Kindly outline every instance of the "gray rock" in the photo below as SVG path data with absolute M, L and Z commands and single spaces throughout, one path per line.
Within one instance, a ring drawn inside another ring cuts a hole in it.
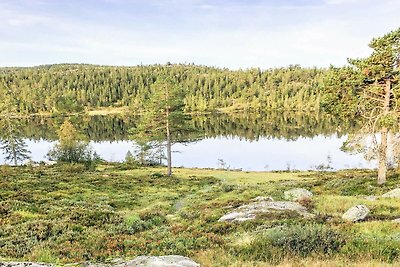
M 260 196 L 259 196 L 254 198 L 253 197 L 252 201 L 274 201 L 274 200 L 273 198 L 269 196 L 268 197 Z
M 377 197 L 375 196 L 371 195 L 370 196 L 366 196 L 363 198 L 369 201 L 376 201 Z
M 229 221 L 235 221 L 240 222 L 255 219 L 257 214 L 268 213 L 275 211 L 294 211 L 305 217 L 312 217 L 313 215 L 307 211 L 305 207 L 296 202 L 282 201 L 259 201 L 241 206 L 229 213 L 223 216 L 219 219 L 220 222 Z
M 200 265 L 189 258 L 177 255 L 171 255 L 167 256 L 140 256 L 130 261 L 125 262 L 114 265 L 116 267 L 200 267 Z
M 354 222 L 362 220 L 366 218 L 370 211 L 369 210 L 365 205 L 358 205 L 356 206 L 355 206 L 346 211 L 342 216 L 343 219 L 348 221 L 352 221 Z
M 293 188 L 295 189 L 291 189 L 284 192 L 284 196 L 286 200 L 295 201 L 297 201 L 304 198 L 310 198 L 314 195 L 309 190 L 302 188 Z
M 0 262 L 0 267 L 48 267 L 53 265 L 43 263 L 25 262 Z
M 400 218 L 399 218 L 392 220 L 392 222 L 396 223 L 400 223 Z
M 382 195 L 382 197 L 387 198 L 400 198 L 400 188 L 395 188 L 397 189 L 394 189 Z

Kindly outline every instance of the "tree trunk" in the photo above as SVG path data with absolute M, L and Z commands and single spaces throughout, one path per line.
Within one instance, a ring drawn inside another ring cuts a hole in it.
M 377 180 L 378 184 L 383 184 L 386 182 L 387 162 L 387 148 L 388 134 L 388 130 L 386 127 L 381 129 L 381 143 L 378 152 L 378 166 L 379 164 L 378 171 L 378 178 Z
M 386 126 L 381 129 L 381 142 L 378 151 L 378 176 L 377 180 L 378 184 L 382 184 L 386 182 L 387 162 L 387 152 L 388 134 L 389 130 Z M 385 96 L 383 110 L 383 115 L 385 116 L 389 114 L 390 110 L 391 85 L 391 81 L 388 79 L 385 84 Z
M 172 175 L 172 156 L 171 145 L 171 141 L 169 125 L 168 120 L 167 123 L 167 175 L 170 176 Z
M 166 86 L 166 127 L 167 155 L 167 175 L 170 176 L 172 175 L 172 160 L 171 141 L 171 136 L 169 120 L 170 111 L 169 102 L 169 93 L 168 86 Z

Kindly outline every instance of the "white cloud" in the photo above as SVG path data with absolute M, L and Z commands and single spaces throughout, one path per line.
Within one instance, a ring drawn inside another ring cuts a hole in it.
M 104 0 L 106 6 L 102 8 L 76 6 L 76 12 L 70 13 L 59 10 L 49 10 L 44 0 L 39 10 L 31 3 L 28 9 L 18 5 L 0 5 L 0 19 L 5 22 L 0 27 L 0 48 L 5 55 L 0 60 L 0 65 L 33 65 L 47 63 L 74 62 L 107 64 L 116 65 L 134 65 L 142 63 L 188 62 L 225 67 L 237 68 L 258 67 L 265 68 L 295 64 L 323 66 L 346 64 L 346 57 L 358 57 L 367 55 L 369 51 L 367 44 L 372 37 L 377 36 L 398 27 L 398 15 L 396 11 L 400 8 L 400 2 L 383 0 L 378 4 L 371 0 L 321 0 L 321 4 L 295 5 L 273 5 L 269 2 L 258 1 L 255 5 L 231 4 L 227 1 L 214 2 L 202 0 L 189 1 L 177 0 L 149 0 L 150 3 L 137 0 Z

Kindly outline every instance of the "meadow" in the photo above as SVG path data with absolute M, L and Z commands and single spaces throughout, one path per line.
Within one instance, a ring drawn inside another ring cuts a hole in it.
M 400 202 L 394 199 L 380 198 L 373 200 L 364 197 L 370 195 L 380 195 L 398 186 L 399 173 L 391 170 L 387 184 L 376 186 L 376 172 L 368 170 L 346 170 L 335 172 L 247 172 L 205 169 L 190 169 L 176 168 L 172 177 L 164 176 L 162 168 L 138 168 L 124 164 L 106 163 L 91 169 L 79 164 L 28 166 L 12 167 L 0 166 L 0 261 L 33 261 L 59 264 L 91 262 L 106 262 L 116 258 L 129 259 L 139 255 L 167 255 L 176 254 L 190 257 L 203 266 L 268 266 L 272 265 L 291 266 L 400 266 L 400 224 L 391 221 L 400 217 Z M 307 188 L 315 194 L 312 198 L 301 202 L 315 217 L 306 219 L 293 212 L 276 212 L 260 215 L 256 219 L 240 223 L 228 222 L 217 222 L 219 218 L 240 205 L 248 203 L 257 196 L 270 196 L 277 200 L 282 200 L 284 191 L 295 187 Z M 342 221 L 341 215 L 349 208 L 357 204 L 366 204 L 372 211 L 364 221 L 356 223 Z

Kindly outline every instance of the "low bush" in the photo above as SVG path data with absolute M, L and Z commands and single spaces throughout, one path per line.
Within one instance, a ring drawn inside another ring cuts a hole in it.
M 272 263 L 276 263 L 281 261 L 285 258 L 295 256 L 299 257 L 318 256 L 323 256 L 332 255 L 339 252 L 341 248 L 345 245 L 345 238 L 338 232 L 326 226 L 318 224 L 295 224 L 290 226 L 278 227 L 266 230 L 264 233 L 257 235 L 253 241 L 238 251 L 244 258 L 251 260 L 257 260 L 268 261 Z

